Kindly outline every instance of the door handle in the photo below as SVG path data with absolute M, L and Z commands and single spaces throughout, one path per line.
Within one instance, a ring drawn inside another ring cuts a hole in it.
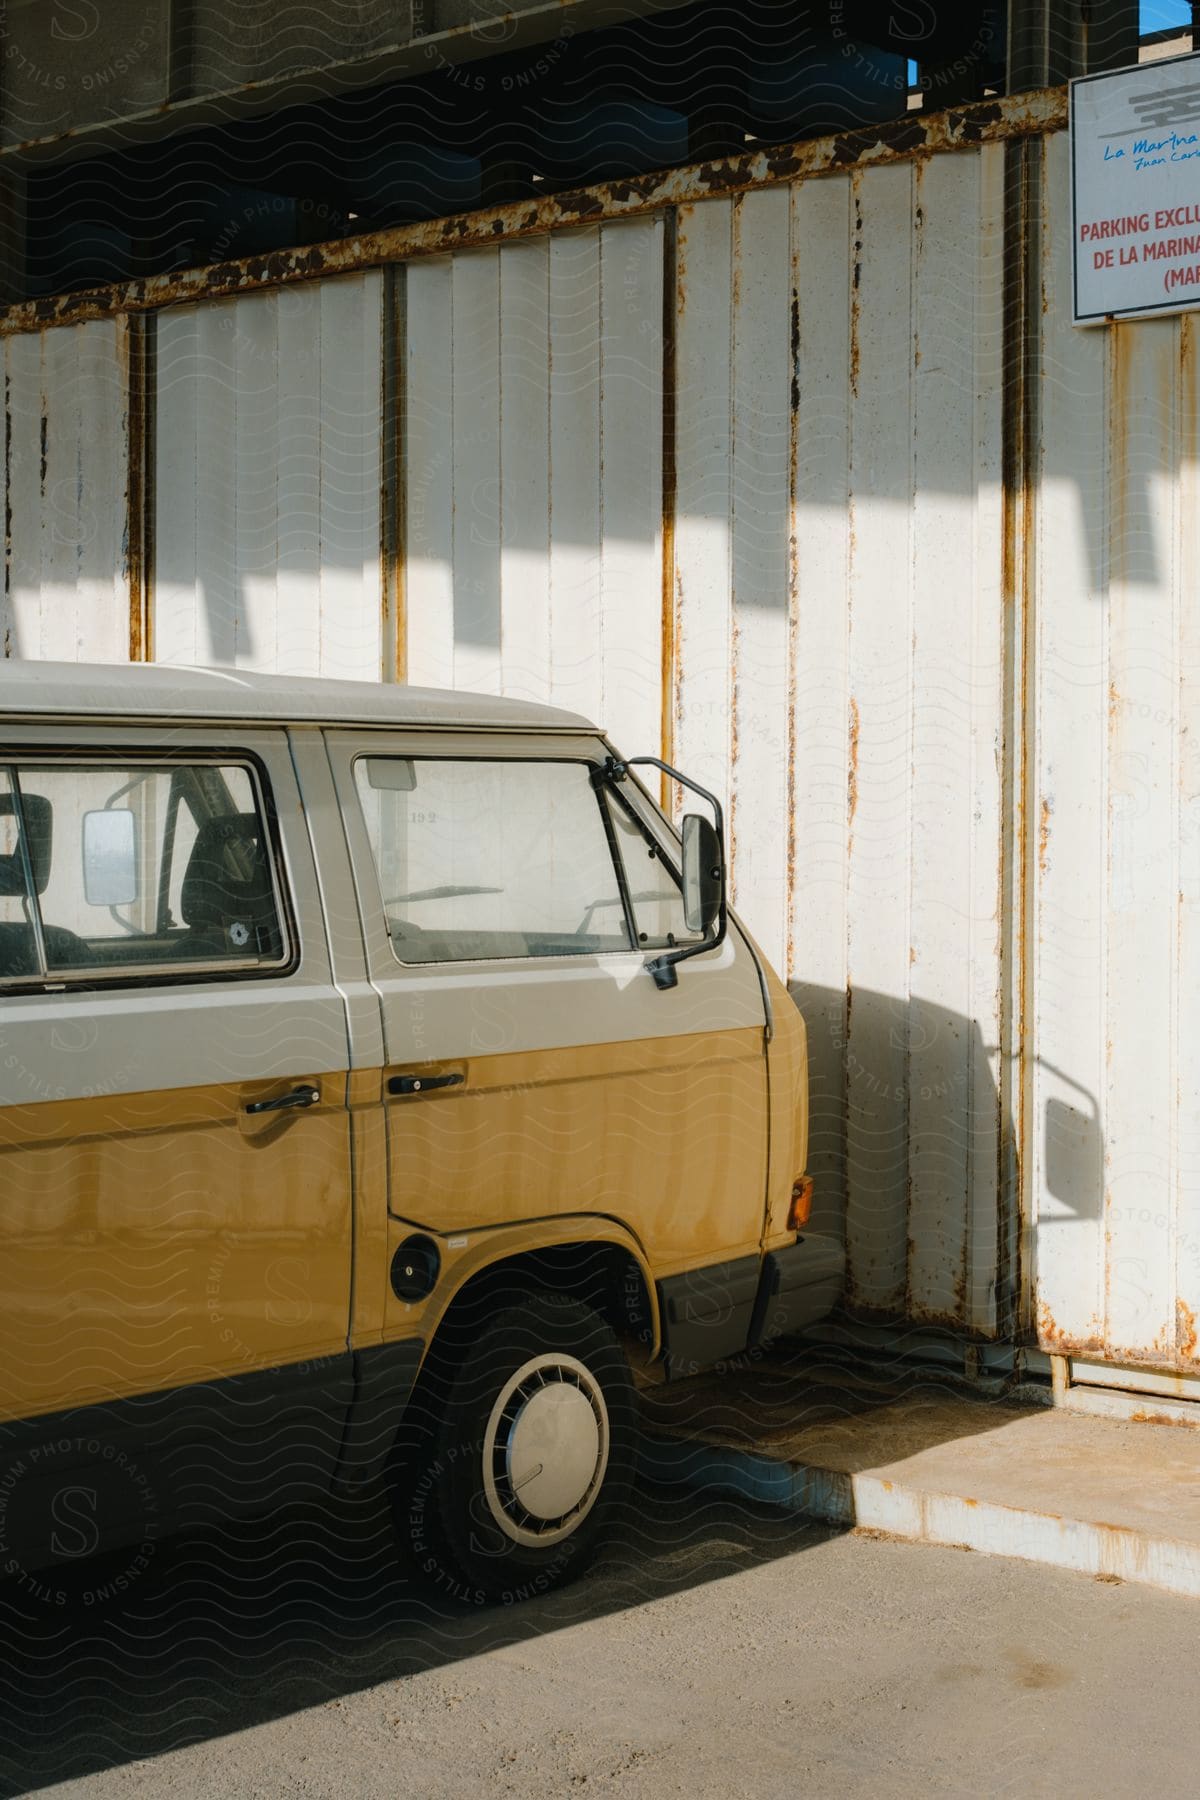
M 462 1084 L 465 1078 L 460 1072 L 443 1076 L 397 1075 L 388 1079 L 387 1089 L 390 1096 L 404 1096 L 454 1087 Z
M 258 1115 L 292 1109 L 306 1109 L 320 1102 L 320 1089 L 311 1085 L 304 1085 L 296 1088 L 290 1093 L 274 1099 L 255 1102 L 246 1106 L 245 1110 L 248 1115 Z

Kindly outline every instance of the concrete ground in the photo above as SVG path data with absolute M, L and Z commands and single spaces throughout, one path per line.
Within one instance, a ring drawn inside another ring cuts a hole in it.
M 161 1544 L 152 1567 L 116 1599 L 93 1589 L 63 1607 L 24 1600 L 0 1608 L 0 1793 L 46 1789 L 83 1800 L 112 1796 L 427 1797 L 490 1795 L 743 1796 L 1101 1795 L 1115 1799 L 1190 1787 L 1200 1753 L 1200 1723 L 1187 1698 L 1198 1620 L 1196 1602 L 1138 1587 L 976 1554 L 845 1533 L 738 1500 L 642 1485 L 628 1544 L 575 1587 L 515 1610 L 442 1617 L 394 1572 L 378 1512 L 289 1515 L 217 1538 Z
M 1193 1403 L 1189 1425 L 1154 1422 L 1153 1402 L 1131 1404 L 1143 1416 L 1120 1419 L 1074 1410 L 1069 1402 L 1097 1396 L 1072 1390 L 1064 1407 L 986 1397 L 928 1374 L 894 1369 L 883 1374 L 817 1350 L 646 1390 L 641 1399 L 649 1433 L 645 1463 L 660 1476 L 793 1508 L 812 1519 L 874 1528 L 903 1539 L 1013 1556 L 1059 1568 L 1141 1582 L 1200 1600 L 1200 1432 Z

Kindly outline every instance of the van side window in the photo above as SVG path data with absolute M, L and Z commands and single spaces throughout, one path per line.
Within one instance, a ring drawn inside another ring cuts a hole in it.
M 355 776 L 380 881 L 391 944 L 398 961 L 414 964 L 630 951 L 632 936 L 604 813 L 586 764 L 563 761 L 502 761 L 368 757 L 356 762 Z
M 278 967 L 286 960 L 286 940 L 264 813 L 250 768 L 233 764 L 148 764 L 92 760 L 0 766 L 0 982 L 34 979 L 77 980 L 126 979 L 139 972 L 169 976 Z

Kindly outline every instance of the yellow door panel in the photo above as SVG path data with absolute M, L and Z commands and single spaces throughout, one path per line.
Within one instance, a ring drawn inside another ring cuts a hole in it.
M 418 1092 L 388 1098 L 391 1211 L 442 1234 L 567 1213 L 601 1215 L 625 1221 L 645 1248 L 657 1276 L 758 1246 L 766 1176 L 767 1108 L 761 1031 L 753 1029 L 469 1059 L 459 1063 L 388 1069 L 388 1084 L 408 1075 L 423 1082 Z M 426 1086 L 449 1076 L 462 1077 L 453 1087 Z
M 307 1110 L 247 1115 L 247 1104 L 288 1092 L 292 1081 L 272 1081 L 0 1107 L 0 1415 L 8 1419 L 295 1362 L 345 1349 L 349 1303 L 351 1216 L 349 1131 L 344 1070 L 307 1076 L 322 1099 Z

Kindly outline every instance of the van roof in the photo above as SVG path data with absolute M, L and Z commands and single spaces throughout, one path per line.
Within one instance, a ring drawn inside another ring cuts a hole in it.
M 596 730 L 586 718 L 548 706 L 467 692 L 368 682 L 283 676 L 225 668 L 198 668 L 162 664 L 100 665 L 14 660 L 0 663 L 0 719 L 22 717 L 133 718 L 383 726 L 491 727 L 511 730 L 549 728 L 572 731 Z

